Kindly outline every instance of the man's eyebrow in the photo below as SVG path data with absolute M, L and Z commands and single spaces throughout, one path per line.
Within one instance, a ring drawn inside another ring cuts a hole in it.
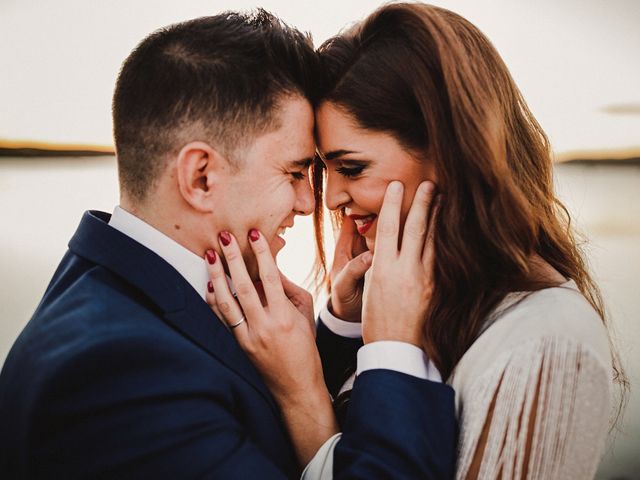
M 339 149 L 341 150 L 336 150 L 324 153 L 320 152 L 319 153 L 319 154 L 322 159 L 330 161 L 345 155 L 355 153 L 360 153 L 358 152 L 349 150 Z
M 289 168 L 308 168 L 313 162 L 313 158 L 309 157 L 307 158 L 292 161 L 287 164 Z

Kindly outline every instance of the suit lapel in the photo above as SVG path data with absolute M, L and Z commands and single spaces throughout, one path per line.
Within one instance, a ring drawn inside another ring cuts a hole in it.
M 109 214 L 92 211 L 85 213 L 79 227 L 69 243 L 70 250 L 82 257 L 108 269 L 123 279 L 153 302 L 162 312 L 163 319 L 184 336 L 213 356 L 252 385 L 266 400 L 279 416 L 279 411 L 272 396 L 255 368 L 232 335 L 215 315 L 209 307 L 180 274 L 170 265 L 155 253 L 108 225 Z
M 184 309 L 165 313 L 165 320 L 184 335 L 210 353 L 256 388 L 265 398 L 279 415 L 279 411 L 272 396 L 268 390 L 261 377 L 233 336 L 211 310 L 209 306 L 194 292 L 197 299 L 188 303 Z

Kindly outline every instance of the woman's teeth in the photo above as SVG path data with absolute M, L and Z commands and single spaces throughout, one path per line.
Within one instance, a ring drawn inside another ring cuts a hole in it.
M 377 216 L 375 215 L 371 215 L 362 218 L 354 219 L 357 230 L 359 234 L 364 236 L 369 230 L 373 224 L 374 221 Z
M 354 220 L 355 223 L 358 228 L 363 227 L 368 224 L 372 222 L 375 218 L 377 216 L 373 215 L 363 218 Z

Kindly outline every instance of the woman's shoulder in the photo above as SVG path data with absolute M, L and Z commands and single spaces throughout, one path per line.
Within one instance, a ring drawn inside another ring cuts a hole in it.
M 557 287 L 540 290 L 535 292 L 517 293 L 509 295 L 487 320 L 487 326 L 472 346 L 485 348 L 492 344 L 503 350 L 508 350 L 524 342 L 551 337 L 565 338 L 592 349 L 597 354 L 603 354 L 608 361 L 609 355 L 609 343 L 606 328 L 599 314 L 577 288 L 572 280 Z
M 461 359 L 454 372 L 455 383 L 468 376 L 475 377 L 493 366 L 498 358 L 508 355 L 515 349 L 522 350 L 523 346 L 536 344 L 551 340 L 568 343 L 588 352 L 605 368 L 610 368 L 610 352 L 609 341 L 605 325 L 599 315 L 577 288 L 573 280 L 562 285 L 534 292 L 509 294 L 487 320 L 485 328 Z
M 611 395 L 611 363 L 607 333 L 601 318 L 571 281 L 561 286 L 525 294 L 510 294 L 487 321 L 487 326 L 458 363 L 449 382 L 455 391 L 456 411 L 460 427 L 458 469 L 460 479 L 470 470 L 478 451 L 482 452 L 482 465 L 487 477 L 493 478 L 501 472 L 510 479 L 528 466 L 540 474 L 540 478 L 591 478 L 604 447 Z M 566 442 L 563 460 L 545 454 L 552 451 L 560 442 Z

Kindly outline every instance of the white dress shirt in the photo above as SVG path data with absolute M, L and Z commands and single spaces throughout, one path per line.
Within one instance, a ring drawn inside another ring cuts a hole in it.
M 109 222 L 110 226 L 131 238 L 155 253 L 172 266 L 196 291 L 205 301 L 209 277 L 204 257 L 200 257 L 139 218 L 118 206 L 116 206 Z
M 377 341 L 365 345 L 358 350 L 356 375 L 368 370 L 377 369 L 388 369 L 431 381 L 442 382 L 440 373 L 421 348 L 411 344 L 397 341 Z M 320 319 L 329 330 L 338 335 L 349 338 L 360 338 L 362 334 L 362 324 L 358 322 L 348 322 L 340 319 L 332 314 L 326 305 L 320 313 Z

